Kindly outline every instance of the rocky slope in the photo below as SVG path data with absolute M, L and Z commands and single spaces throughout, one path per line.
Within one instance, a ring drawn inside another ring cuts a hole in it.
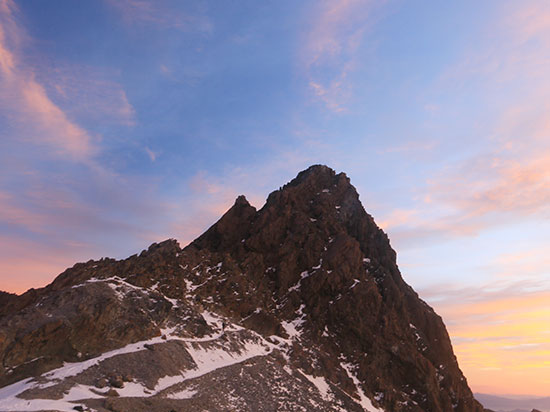
M 218 222 L 183 250 L 175 240 L 167 240 L 125 260 L 105 259 L 80 263 L 62 273 L 48 287 L 18 296 L 0 294 L 0 411 L 49 410 L 144 411 L 378 411 L 481 412 L 484 408 L 475 400 L 459 368 L 442 319 L 402 280 L 389 239 L 362 207 L 356 191 L 344 173 L 338 174 L 326 166 L 313 166 L 269 196 L 263 209 L 255 210 L 242 195 Z

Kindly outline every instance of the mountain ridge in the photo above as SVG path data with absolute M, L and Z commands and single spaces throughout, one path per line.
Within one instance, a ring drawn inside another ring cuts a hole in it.
M 288 387 L 299 386 L 304 393 L 310 393 L 308 383 L 318 389 L 315 408 L 322 410 L 344 410 L 439 411 L 477 412 L 484 410 L 474 398 L 458 365 L 442 320 L 402 278 L 387 236 L 364 209 L 348 177 L 322 165 L 315 165 L 297 174 L 296 178 L 269 195 L 264 206 L 257 211 L 243 196 L 209 229 L 182 250 L 174 239 L 151 245 L 148 249 L 125 260 L 104 259 L 77 264 L 60 275 L 48 286 L 0 304 L 0 353 L 4 367 L 0 374 L 0 386 L 13 384 L 31 376 L 40 381 L 46 372 L 69 362 L 78 363 L 133 344 L 165 335 L 167 342 L 154 342 L 155 348 L 191 339 L 199 345 L 204 336 L 216 336 L 215 342 L 226 337 L 235 348 L 255 345 L 269 350 L 269 356 L 255 356 L 253 368 L 264 362 L 264 368 Z M 127 404 L 136 409 L 144 397 L 121 396 L 117 401 L 104 395 L 104 401 L 88 400 L 86 405 L 114 410 Z M 233 390 L 245 403 L 244 410 L 274 410 L 257 402 L 280 402 L 282 398 L 265 395 L 262 399 L 251 398 L 243 388 Z M 182 356 L 195 358 L 195 370 L 201 366 L 188 342 L 184 348 L 170 348 Z M 126 385 L 148 384 L 152 391 L 154 378 L 144 376 L 131 378 Z M 306 408 L 307 401 L 297 396 L 285 408 Z M 159 394 L 152 396 L 159 407 L 168 401 Z M 220 410 L 227 405 L 227 399 L 211 408 Z M 178 407 L 193 401 L 197 395 L 179 402 Z M 234 334 L 227 338 L 224 325 L 229 325 Z M 201 375 L 227 373 L 226 369 Z M 74 317 L 68 308 L 78 308 Z M 184 372 L 191 366 L 181 364 Z M 282 403 L 277 410 L 286 410 Z

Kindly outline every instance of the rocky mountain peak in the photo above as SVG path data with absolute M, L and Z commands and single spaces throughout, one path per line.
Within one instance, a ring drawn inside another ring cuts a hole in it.
M 301 172 L 291 181 L 278 190 L 270 194 L 266 203 L 267 208 L 279 204 L 284 204 L 289 207 L 303 206 L 298 209 L 307 210 L 311 204 L 327 204 L 326 200 L 330 199 L 328 195 L 332 196 L 333 203 L 338 202 L 344 202 L 349 206 L 350 202 L 357 208 L 362 208 L 359 202 L 357 193 L 351 184 L 349 178 L 343 173 L 336 174 L 334 170 L 324 165 L 314 165 Z
M 234 205 L 234 207 L 249 207 L 250 205 L 250 204 L 244 195 L 239 195 L 236 199 Z
M 307 184 L 311 186 L 315 186 L 319 190 L 328 189 L 337 184 L 349 184 L 349 180 L 343 171 L 337 175 L 335 171 L 326 165 L 313 165 L 306 169 L 300 172 L 295 178 L 285 185 L 285 187 L 297 186 L 303 184 Z
M 151 245 L 148 249 L 125 260 L 104 259 L 77 264 L 64 272 L 50 286 L 19 297 L 0 296 L 7 303 L 0 314 L 0 385 L 22 385 L 21 379 L 34 377 L 24 397 L 62 396 L 76 385 L 91 397 L 87 405 L 101 411 L 117 411 L 212 410 L 294 411 L 298 410 L 391 412 L 482 412 L 457 364 L 447 332 L 440 317 L 403 281 L 387 236 L 364 209 L 348 177 L 320 164 L 301 171 L 295 179 L 269 195 L 265 205 L 258 211 L 242 195 L 216 223 L 183 250 L 174 239 Z M 113 383 L 122 396 L 117 401 L 100 389 L 111 380 L 109 368 L 116 368 Z M 50 376 L 66 376 L 65 362 L 72 362 L 69 370 L 83 370 L 68 380 L 55 380 Z M 122 390 L 140 387 L 137 398 Z M 11 386 L 5 392 L 14 393 Z

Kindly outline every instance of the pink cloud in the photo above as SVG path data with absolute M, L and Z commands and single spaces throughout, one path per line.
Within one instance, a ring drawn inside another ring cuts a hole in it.
M 54 145 L 60 153 L 67 153 L 80 160 L 85 160 L 94 154 L 95 148 L 92 142 L 92 137 L 82 128 L 75 123 L 69 120 L 66 114 L 58 106 L 53 103 L 47 95 L 43 86 L 38 83 L 31 77 L 20 83 L 20 91 L 24 99 L 25 111 L 25 116 L 32 116 L 36 125 L 46 132 L 43 136 L 46 141 Z
M 462 86 L 479 85 L 477 94 L 495 105 L 482 119 L 472 119 L 474 133 L 479 134 L 474 144 L 464 145 L 462 160 L 447 164 L 428 178 L 425 187 L 419 189 L 416 204 L 410 208 L 407 220 L 396 221 L 396 213 L 389 212 L 385 218 L 393 239 L 404 242 L 414 242 L 423 238 L 439 239 L 452 236 L 471 236 L 496 225 L 506 225 L 511 219 L 547 219 L 550 215 L 550 104 L 550 85 L 548 78 L 550 67 L 550 7 L 547 1 L 530 0 L 519 3 L 503 3 L 497 20 L 487 23 L 491 36 L 479 39 L 480 48 L 468 48 L 466 55 L 444 74 L 436 86 L 447 94 L 463 93 Z
M 359 21 L 364 21 L 368 16 L 370 1 L 366 0 L 339 0 L 337 1 L 326 1 L 321 3 L 318 10 L 314 13 L 313 20 L 313 25 L 307 37 L 306 49 L 307 53 L 304 57 L 306 65 L 310 66 L 323 61 L 338 57 L 346 50 L 356 51 L 364 28 L 353 24 Z
M 550 203 L 550 149 L 539 153 L 535 152 L 520 158 L 508 158 L 491 155 L 478 157 L 474 162 L 467 163 L 448 174 L 432 180 L 429 195 L 431 201 L 438 200 L 455 208 L 461 215 L 472 218 L 492 213 L 504 213 L 508 212 L 524 215 L 529 215 L 548 212 Z
M 212 24 L 208 18 L 200 13 L 184 12 L 175 8 L 170 6 L 169 2 L 165 0 L 159 0 L 155 1 L 149 0 L 107 0 L 107 3 L 118 12 L 123 20 L 128 24 L 148 24 L 163 28 L 172 28 L 185 31 L 195 31 L 207 33 L 212 31 Z M 182 5 L 180 2 L 175 5 Z
M 16 54 L 17 50 L 11 49 L 9 45 L 19 44 L 24 35 L 20 28 L 16 24 L 14 15 L 17 11 L 14 3 L 10 0 L 4 0 L 0 9 L 0 19 L 2 26 L 8 28 L 9 32 L 5 30 L 0 30 L 0 68 L 2 76 L 0 80 L 0 87 L 4 96 L 0 102 L 6 109 L 17 117 L 20 124 L 28 128 L 29 122 L 37 131 L 35 138 L 53 146 L 58 152 L 68 154 L 77 160 L 86 160 L 93 154 L 94 148 L 91 136 L 79 126 L 70 120 L 67 116 L 47 95 L 43 86 L 35 80 L 35 74 L 29 69 L 21 64 Z
M 71 66 L 59 61 L 52 65 L 43 60 L 38 68 L 24 63 L 24 46 L 29 44 L 29 39 L 23 28 L 17 24 L 17 8 L 13 0 L 2 0 L 0 11 L 0 88 L 2 92 L 0 99 L 0 106 L 10 117 L 10 121 L 17 131 L 12 138 L 21 140 L 24 135 L 26 141 L 36 145 L 49 146 L 56 153 L 78 161 L 90 163 L 92 158 L 98 153 L 100 136 L 95 136 L 78 124 L 77 118 L 97 123 L 99 120 L 104 123 L 109 121 L 131 126 L 135 124 L 135 111 L 122 87 L 117 83 L 107 79 L 109 73 L 104 70 L 96 68 Z
M 120 84 L 110 79 L 119 77 L 119 72 L 105 68 L 85 66 L 86 65 L 57 62 L 53 63 L 46 61 L 41 66 L 37 78 L 44 87 L 46 93 L 51 99 L 63 107 L 67 116 L 85 120 L 90 123 L 111 123 L 124 125 L 130 127 L 136 124 L 136 113 L 125 91 Z
M 45 217 L 41 214 L 30 211 L 20 207 L 15 202 L 12 195 L 4 192 L 0 192 L 0 222 L 31 228 L 35 230 L 42 227 L 46 221 Z
M 550 31 L 550 6 L 548 2 L 544 0 L 528 0 L 517 4 L 513 3 L 511 7 L 505 10 L 506 14 L 504 20 L 510 27 L 513 31 L 518 42 L 524 43 L 533 38 L 543 41 L 549 42 L 548 37 L 541 37 L 541 35 L 547 35 Z
M 4 226 L 6 234 L 0 236 L 0 289 L 19 293 L 30 287 L 38 287 L 49 283 L 58 273 L 77 262 L 124 252 L 116 257 L 123 258 L 150 244 L 173 236 L 167 228 L 169 221 L 176 220 L 174 216 L 165 217 L 171 212 L 170 208 L 156 196 L 151 194 L 151 185 L 142 179 L 125 179 L 125 187 L 120 180 L 112 177 L 98 182 L 96 176 L 86 176 L 86 194 L 102 200 L 96 203 L 84 202 L 79 198 L 79 193 L 58 187 L 52 187 L 39 180 L 28 189 L 12 195 L 0 191 L 0 223 Z
M 380 151 L 380 153 L 400 153 L 407 152 L 405 153 L 416 152 L 426 152 L 431 151 L 438 146 L 438 142 L 434 140 L 426 141 L 417 140 L 413 140 L 402 144 L 388 147 Z
M 409 225 L 413 222 L 418 223 L 416 215 L 418 211 L 412 210 L 398 209 L 394 209 L 387 215 L 383 219 L 378 222 L 379 227 L 385 230 L 396 227 L 404 225 Z
M 547 385 L 544 381 L 550 371 L 550 363 L 548 357 L 550 346 L 547 333 L 550 320 L 550 312 L 548 305 L 550 294 L 545 290 L 534 292 L 527 291 L 531 285 L 527 281 L 522 281 L 499 290 L 493 290 L 496 285 L 488 285 L 478 288 L 453 289 L 452 285 L 440 285 L 424 291 L 420 291 L 420 295 L 429 299 L 440 294 L 443 298 L 433 302 L 435 309 L 444 318 L 453 342 L 453 346 L 461 367 L 474 391 L 487 391 L 494 393 L 547 395 Z
M 300 63 L 308 81 L 308 85 L 315 98 L 323 103 L 330 110 L 334 112 L 342 112 L 346 110 L 345 106 L 351 95 L 350 74 L 356 69 L 356 55 L 369 23 L 370 15 L 373 3 L 367 0 L 340 0 L 321 2 L 311 14 L 311 26 L 305 37 L 302 49 L 300 51 Z
M 158 156 L 158 153 L 155 152 L 147 147 L 145 147 L 145 151 L 149 157 L 151 161 L 151 162 L 155 162 Z
M 66 244 L 59 246 L 21 239 L 14 240 L 12 237 L 0 235 L 0 290 L 21 294 L 31 287 L 35 288 L 44 286 L 53 280 L 58 274 L 78 261 L 88 260 L 91 252 L 90 245 L 76 245 Z
M 55 242 L 45 242 L 22 238 L 15 239 L 10 236 L 0 235 L 0 290 L 20 294 L 31 288 L 39 288 L 47 285 L 59 274 L 76 263 L 87 261 L 92 258 L 97 260 L 104 254 L 97 245 L 65 240 L 61 243 Z

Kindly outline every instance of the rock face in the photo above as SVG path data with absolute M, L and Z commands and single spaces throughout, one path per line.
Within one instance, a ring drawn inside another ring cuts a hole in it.
M 79 405 L 99 411 L 192 411 L 204 409 L 211 411 L 341 411 L 482 412 L 482 406 L 475 400 L 456 361 L 446 329 L 440 317 L 402 280 L 389 239 L 362 207 L 356 191 L 345 174 L 317 165 L 304 171 L 282 188 L 270 194 L 264 207 L 257 211 L 242 195 L 218 222 L 183 250 L 175 240 L 167 240 L 123 261 L 105 259 L 74 265 L 44 289 L 30 291 L 19 297 L 0 295 L 0 387 L 0 411 L 3 397 L 13 410 L 24 410 L 28 401 L 49 411 Z

